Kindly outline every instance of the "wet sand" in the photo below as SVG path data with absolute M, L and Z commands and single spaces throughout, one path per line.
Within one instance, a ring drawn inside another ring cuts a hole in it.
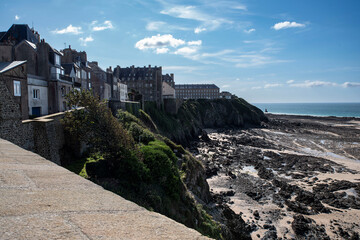
M 354 118 L 319 117 L 280 115 L 274 115 L 268 114 L 270 121 L 259 128 L 223 130 L 207 129 L 208 135 L 211 141 L 196 141 L 192 150 L 198 159 L 202 160 L 207 170 L 208 182 L 214 198 L 225 202 L 233 211 L 241 216 L 253 230 L 251 235 L 253 239 L 272 239 L 276 238 L 291 239 L 296 237 L 322 239 L 359 239 L 360 227 L 360 119 Z

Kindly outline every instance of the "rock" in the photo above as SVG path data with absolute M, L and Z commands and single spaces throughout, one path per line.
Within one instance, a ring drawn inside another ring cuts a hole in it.
M 206 142 L 210 142 L 211 140 L 208 135 L 206 131 L 204 130 L 202 130 L 200 138 L 201 140 Z
M 253 214 L 256 220 L 259 220 L 260 218 L 260 216 L 258 210 L 255 210 Z

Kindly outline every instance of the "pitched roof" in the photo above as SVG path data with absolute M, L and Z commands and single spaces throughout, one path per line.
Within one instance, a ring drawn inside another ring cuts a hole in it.
M 0 62 L 0 74 L 4 73 L 10 70 L 23 64 L 27 62 L 28 61 L 15 61 L 11 62 Z
M 61 65 L 64 69 L 64 70 L 65 75 L 70 75 L 73 68 L 76 73 L 76 68 L 74 63 L 64 63 L 66 64 L 61 64 Z
M 26 44 L 25 43 L 27 44 L 36 51 L 37 47 L 36 44 L 33 43 L 27 40 L 25 40 L 21 41 L 18 45 L 17 43 L 16 47 L 22 44 Z
M 23 40 L 27 40 L 33 43 L 37 44 L 39 41 L 37 37 L 35 35 L 31 30 L 27 24 L 13 24 L 6 33 L 1 36 L 0 38 L 0 42 L 2 42 L 8 40 L 9 38 L 17 40 L 16 41 L 17 44 Z

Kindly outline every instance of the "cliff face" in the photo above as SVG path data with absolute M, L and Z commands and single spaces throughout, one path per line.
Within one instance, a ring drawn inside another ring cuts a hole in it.
M 198 100 L 189 100 L 184 103 L 179 110 L 177 115 L 170 115 L 158 110 L 153 105 L 147 105 L 145 110 L 148 112 L 162 133 L 174 141 L 183 145 L 188 145 L 190 140 L 198 137 L 204 128 L 244 127 L 251 125 L 254 126 L 260 125 L 261 121 L 267 121 L 267 119 L 263 112 L 259 109 L 240 98 L 233 99 L 220 99 L 208 100 L 204 99 Z

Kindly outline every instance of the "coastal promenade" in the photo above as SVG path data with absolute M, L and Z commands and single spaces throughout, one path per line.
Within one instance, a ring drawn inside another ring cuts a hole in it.
M 25 150 L 7 141 L 0 139 L 0 239 L 128 239 L 208 239 L 196 231 L 155 212 L 151 212 L 111 192 L 105 190 L 101 187 L 45 159 L 34 153 Z

